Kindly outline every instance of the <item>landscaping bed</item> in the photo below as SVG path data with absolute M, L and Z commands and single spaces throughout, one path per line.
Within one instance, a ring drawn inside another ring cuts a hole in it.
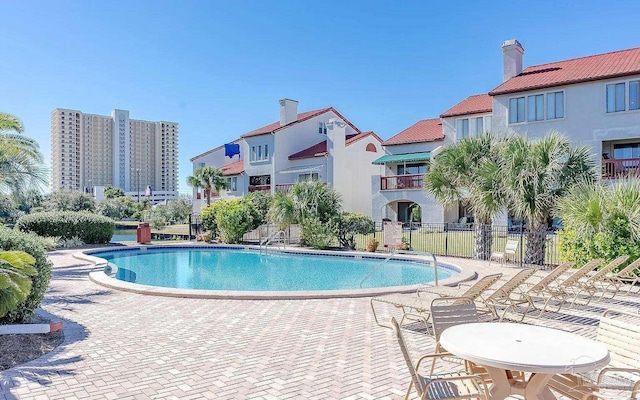
M 16 366 L 36 359 L 50 352 L 60 345 L 64 340 L 64 335 L 61 329 L 55 332 L 42 334 L 20 334 L 0 335 L 0 371 L 12 368 Z M 34 316 L 30 322 L 33 323 L 49 323 L 50 321 L 38 316 Z

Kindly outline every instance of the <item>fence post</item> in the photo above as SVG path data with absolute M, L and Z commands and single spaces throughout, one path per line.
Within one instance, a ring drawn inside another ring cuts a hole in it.
M 523 224 L 521 221 L 520 228 L 520 247 L 519 245 L 520 251 L 520 267 L 524 266 L 523 265 Z
M 412 235 L 413 223 L 414 222 L 410 221 L 409 230 L 409 249 L 412 249 Z
M 445 229 L 445 256 L 448 256 L 448 239 L 449 223 L 445 223 L 444 227 Z
M 192 214 L 189 214 L 188 219 L 188 228 L 189 240 L 193 239 L 192 238 Z

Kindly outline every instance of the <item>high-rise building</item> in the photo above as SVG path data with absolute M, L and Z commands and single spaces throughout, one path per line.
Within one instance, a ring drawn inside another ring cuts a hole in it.
M 129 111 L 116 109 L 108 116 L 86 114 L 78 110 L 56 108 L 51 115 L 52 161 L 52 190 L 80 190 L 94 193 L 94 189 L 110 185 L 123 189 L 128 196 L 139 199 L 149 198 L 155 202 L 166 199 L 176 198 L 178 191 L 178 123 L 163 121 L 146 121 L 129 119 Z

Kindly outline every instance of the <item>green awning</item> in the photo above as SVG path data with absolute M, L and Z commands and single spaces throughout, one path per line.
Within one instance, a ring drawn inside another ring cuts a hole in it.
M 414 153 L 391 155 L 386 155 L 379 158 L 372 162 L 372 164 L 381 165 L 389 163 L 399 163 L 419 161 L 426 161 L 430 159 L 430 152 L 417 152 L 419 153 Z

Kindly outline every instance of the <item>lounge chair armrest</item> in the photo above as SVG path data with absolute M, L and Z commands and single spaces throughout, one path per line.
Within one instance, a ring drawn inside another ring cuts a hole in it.
M 489 392 L 485 382 L 480 376 L 476 375 L 462 375 L 458 376 L 437 378 L 430 381 L 426 386 L 421 398 L 423 400 L 429 395 L 429 390 L 431 386 L 440 383 L 444 382 L 467 381 L 474 381 L 478 386 L 482 388 L 482 393 L 487 393 Z
M 636 387 L 640 387 L 640 369 L 630 368 L 624 368 L 604 367 L 600 372 L 598 376 L 597 383 L 599 386 L 601 383 L 602 379 L 604 379 L 605 375 L 610 372 L 623 372 L 631 374 L 634 374 L 638 376 L 638 380 L 636 382 Z

